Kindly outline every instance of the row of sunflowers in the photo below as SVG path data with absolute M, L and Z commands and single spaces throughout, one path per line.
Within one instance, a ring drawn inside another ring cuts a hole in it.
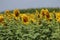
M 12 14 L 10 11 L 11 10 L 7 10 L 2 14 L 0 14 L 0 40 L 60 40 L 60 12 L 55 12 L 54 10 L 51 12 L 50 13 L 48 9 L 41 9 L 40 13 L 37 9 L 35 13 L 22 13 L 18 10 L 20 9 L 15 9 Z
M 31 22 L 36 23 L 37 22 L 38 24 L 38 21 L 43 20 L 41 19 L 49 21 L 53 19 L 54 17 L 58 23 L 59 21 L 60 23 L 60 12 L 57 12 L 53 11 L 52 13 L 47 10 L 49 9 L 42 9 L 39 13 L 37 9 L 36 12 L 37 13 L 31 13 L 33 14 L 27 13 L 23 13 L 22 15 L 18 9 L 16 9 L 12 12 L 14 13 L 10 13 L 9 9 L 8 11 L 7 9 L 4 14 L 0 14 L 0 23 L 3 23 L 5 18 L 5 17 L 10 21 L 12 20 L 10 19 L 21 20 L 22 23 L 25 24 L 29 24 Z

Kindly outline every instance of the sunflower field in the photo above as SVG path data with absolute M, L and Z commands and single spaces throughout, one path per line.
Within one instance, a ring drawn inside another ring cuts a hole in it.
M 60 12 L 55 12 L 57 11 L 53 10 L 51 12 L 47 9 L 42 8 L 42 9 L 38 11 L 37 8 L 33 13 L 32 11 L 34 10 L 31 10 L 31 13 L 27 12 L 28 11 L 30 10 L 27 10 L 26 13 L 24 13 L 25 11 L 23 13 L 21 13 L 23 12 L 18 9 L 14 9 L 11 13 L 10 10 L 5 10 L 5 12 L 4 13 L 0 13 L 0 40 L 60 40 Z

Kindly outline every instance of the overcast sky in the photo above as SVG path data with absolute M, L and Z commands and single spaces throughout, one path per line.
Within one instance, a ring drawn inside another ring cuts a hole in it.
M 3 11 L 7 9 L 12 10 L 16 8 L 22 9 L 29 8 L 34 8 L 47 7 L 60 7 L 60 0 L 0 0 L 0 11 Z

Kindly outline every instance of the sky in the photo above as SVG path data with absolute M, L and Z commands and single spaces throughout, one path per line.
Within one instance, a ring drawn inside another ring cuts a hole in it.
M 60 0 L 0 0 L 0 12 L 6 10 L 7 9 L 12 10 L 16 8 L 23 9 L 31 8 L 35 8 L 48 7 L 60 7 Z

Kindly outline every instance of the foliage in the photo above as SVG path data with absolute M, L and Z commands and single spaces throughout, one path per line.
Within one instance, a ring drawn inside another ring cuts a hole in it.
M 59 38 L 60 34 L 60 27 L 59 23 L 55 22 L 54 20 L 50 22 L 50 24 L 47 23 L 47 21 L 43 21 L 42 20 L 41 25 L 33 24 L 32 23 L 28 25 L 22 25 L 24 24 L 20 23 L 20 19 L 19 22 L 18 20 L 16 24 L 16 20 L 13 19 L 9 22 L 6 21 L 5 23 L 8 25 L 6 27 L 1 25 L 0 26 L 0 40 L 60 40 L 60 36 Z

